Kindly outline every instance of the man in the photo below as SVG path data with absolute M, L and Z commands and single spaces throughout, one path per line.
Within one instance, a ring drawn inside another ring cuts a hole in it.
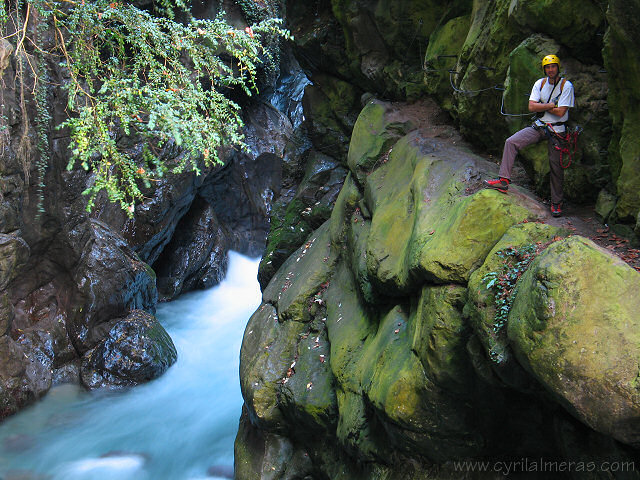
M 565 134 L 565 123 L 568 119 L 568 109 L 574 106 L 574 89 L 572 83 L 560 77 L 560 59 L 555 55 L 547 55 L 542 60 L 542 67 L 546 77 L 542 78 L 535 82 L 530 95 L 528 108 L 530 112 L 535 112 L 537 117 L 533 124 L 517 132 L 506 140 L 498 179 L 485 181 L 486 186 L 497 190 L 503 193 L 507 193 L 513 165 L 518 151 L 527 146 L 548 139 L 548 151 L 550 168 L 551 212 L 554 217 L 560 216 L 562 212 L 563 188 L 563 169 L 561 163 L 561 152 L 557 147 L 560 141 L 554 133 Z

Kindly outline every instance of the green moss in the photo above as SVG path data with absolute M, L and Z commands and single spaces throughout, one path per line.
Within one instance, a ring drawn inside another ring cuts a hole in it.
M 638 141 L 638 131 L 640 131 L 640 116 L 639 112 L 640 96 L 636 87 L 640 81 L 640 61 L 638 61 L 638 17 L 640 10 L 637 4 L 616 0 L 611 0 L 609 4 L 607 15 L 609 26 L 605 39 L 603 54 L 608 77 L 608 101 L 610 114 L 613 122 L 613 128 L 609 150 L 609 162 L 611 166 L 612 176 L 617 185 L 619 201 L 614 212 L 614 220 L 619 219 L 626 222 L 635 222 L 640 206 L 637 171 L 640 171 L 640 147 Z
M 597 53 L 588 50 L 588 45 L 595 46 L 601 41 L 595 35 L 600 30 L 605 20 L 603 10 L 592 2 L 583 2 L 579 8 L 569 2 L 547 1 L 511 1 L 509 7 L 509 19 L 525 29 L 543 33 L 557 39 L 576 53 L 588 57 L 597 57 Z
M 520 367 L 514 363 L 509 344 L 505 331 L 495 328 L 496 311 L 494 293 L 487 285 L 486 275 L 492 272 L 498 272 L 502 269 L 504 258 L 498 252 L 511 248 L 519 249 L 524 246 L 540 243 L 545 244 L 560 236 L 566 236 L 569 232 L 545 224 L 532 222 L 512 226 L 492 249 L 481 266 L 470 277 L 468 287 L 468 298 L 465 313 L 469 316 L 471 325 L 484 348 L 486 356 L 491 359 L 493 367 L 505 383 L 520 389 L 526 388 L 529 381 L 523 377 Z
M 356 121 L 351 138 L 347 162 L 349 167 L 359 184 L 363 185 L 367 174 L 383 164 L 390 148 L 397 140 L 415 127 L 411 121 L 399 121 L 392 118 L 393 109 L 390 104 L 374 100 L 369 102 L 362 110 Z
M 362 357 L 358 360 L 362 375 L 361 384 L 377 410 L 383 412 L 393 422 L 407 426 L 415 422 L 421 408 L 420 392 L 426 379 L 419 361 L 410 348 L 413 333 L 408 322 L 408 312 L 399 305 L 390 309 L 382 318 L 376 334 L 368 339 Z
M 472 271 L 480 266 L 489 252 L 509 227 L 526 219 L 531 215 L 526 209 L 518 205 L 509 197 L 490 190 L 483 190 L 469 197 L 463 198 L 448 211 L 446 217 L 433 227 L 432 233 L 415 239 L 417 245 L 421 245 L 421 249 L 413 248 L 418 254 L 412 257 L 412 272 L 437 283 L 455 282 L 466 283 Z
M 360 108 L 360 92 L 352 84 L 328 75 L 317 74 L 314 78 L 314 83 L 306 87 L 304 99 L 306 120 L 313 126 L 310 132 L 315 147 L 322 152 L 335 158 L 342 158 L 346 155 L 351 133 Z
M 329 340 L 331 345 L 331 354 L 330 358 L 332 371 L 341 390 L 345 391 L 360 392 L 361 388 L 360 384 L 359 361 L 365 341 L 371 335 L 375 333 L 377 326 L 375 322 L 370 319 L 359 300 L 357 290 L 350 272 L 345 263 L 341 262 L 337 268 L 336 274 L 332 279 L 324 297 L 327 303 L 327 324 Z
M 344 243 L 347 227 L 348 229 L 348 219 L 355 209 L 361 197 L 360 193 L 353 179 L 353 175 L 349 173 L 339 194 L 332 212 L 330 222 L 330 232 L 332 244 L 337 248 L 341 248 Z
M 361 394 L 338 390 L 337 395 L 339 410 L 340 414 L 337 428 L 336 435 L 341 444 L 353 455 L 368 461 L 374 461 L 382 455 L 384 455 L 385 445 L 379 441 L 372 429 L 371 418 L 369 418 L 364 400 Z
M 305 325 L 299 322 L 280 322 L 273 306 L 263 303 L 251 317 L 246 327 L 240 354 L 240 374 L 242 395 L 253 423 L 263 428 L 281 429 L 284 421 L 282 413 L 278 405 L 278 392 L 283 381 L 286 377 L 287 371 L 295 357 L 298 336 L 305 330 Z
M 361 385 L 378 419 L 383 423 L 388 442 L 394 450 L 411 454 L 416 451 L 433 461 L 440 462 L 477 453 L 483 442 L 474 427 L 475 420 L 467 401 L 467 395 L 459 397 L 450 393 L 430 379 L 420 360 L 412 349 L 416 333 L 416 310 L 397 305 L 382 312 L 379 327 L 376 333 L 367 339 L 358 363 L 361 374 Z
M 554 243 L 536 259 L 523 277 L 509 320 L 508 335 L 518 360 L 571 412 L 592 428 L 625 443 L 637 444 L 637 406 L 640 401 L 640 393 L 636 387 L 637 361 L 640 355 L 640 321 L 637 313 L 640 309 L 640 274 L 615 257 L 602 250 L 589 240 L 576 236 Z
M 451 90 L 448 70 L 454 68 L 457 57 L 468 33 L 470 25 L 470 15 L 453 18 L 435 30 L 430 37 L 424 60 L 426 68 L 424 74 L 427 91 L 431 94 L 436 94 L 441 104 L 445 110 L 451 110 L 453 106 L 451 102 Z
M 333 384 L 334 380 L 330 369 L 329 354 L 330 346 L 328 342 L 326 331 L 318 331 L 311 329 L 300 337 L 295 358 L 295 364 L 280 391 L 279 400 L 288 419 L 291 423 L 301 426 L 307 430 L 334 431 L 337 420 L 337 403 Z
M 466 295 L 466 288 L 453 285 L 439 287 L 424 287 L 417 305 L 415 320 L 416 325 L 411 348 L 419 358 L 427 375 L 439 386 L 448 390 L 462 394 L 468 394 L 472 391 L 474 383 L 469 361 L 466 351 L 466 344 L 468 340 L 468 327 L 462 317 L 462 308 L 464 304 Z
M 615 211 L 617 220 L 625 222 L 633 222 L 640 211 L 640 162 L 640 137 L 638 134 L 640 131 L 640 111 L 630 106 L 626 106 L 629 110 L 625 117 L 620 135 L 619 150 L 622 164 L 620 170 L 620 174 L 617 181 L 617 192 L 619 196 Z M 639 101 L 636 105 L 640 105 Z
M 294 254 L 285 261 L 264 290 L 263 300 L 277 306 L 278 314 L 283 320 L 292 320 L 304 322 L 311 320 L 310 308 L 314 296 L 329 278 L 335 262 L 335 255 L 331 255 L 329 228 L 330 221 L 327 221 L 317 230 L 310 235 L 307 240 Z
M 412 156 L 415 158 L 415 152 L 396 145 L 390 155 L 388 161 L 368 176 L 365 195 L 369 208 L 372 212 L 372 220 L 367 242 L 366 259 L 368 276 L 379 288 L 387 290 L 389 293 L 406 291 L 410 286 L 406 261 L 409 242 L 415 221 L 415 210 L 410 180 L 413 176 Z M 404 140 L 399 144 L 406 145 L 408 140 Z

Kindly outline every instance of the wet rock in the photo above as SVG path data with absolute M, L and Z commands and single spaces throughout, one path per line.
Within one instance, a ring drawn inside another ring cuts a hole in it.
M 157 301 L 157 292 L 155 284 L 155 275 L 152 269 L 138 257 L 123 239 L 102 222 L 92 220 L 80 228 L 78 242 L 83 247 L 79 260 L 71 274 L 76 284 L 77 293 L 70 299 L 73 305 L 67 327 L 72 341 L 76 349 L 82 354 L 102 340 L 105 330 L 101 325 L 115 318 L 121 318 L 131 310 L 141 309 L 153 312 Z
M 275 203 L 271 219 L 271 226 L 264 255 L 261 261 L 258 276 L 259 281 L 263 289 L 281 265 L 291 253 L 303 244 L 310 232 L 322 225 L 330 216 L 346 175 L 346 170 L 337 160 L 313 150 L 308 153 L 304 175 L 295 193 L 292 198 L 281 198 Z
M 505 256 L 502 252 L 508 249 L 516 250 L 536 244 L 547 244 L 555 238 L 566 237 L 570 232 L 549 225 L 531 222 L 510 227 L 504 235 L 487 256 L 482 266 L 473 272 L 469 280 L 469 292 L 465 311 L 476 334 L 476 338 L 482 343 L 486 357 L 491 361 L 487 363 L 501 381 L 513 388 L 525 392 L 539 388 L 516 360 L 510 347 L 506 332 L 501 326 L 496 325 L 496 314 L 495 293 L 491 288 L 487 288 L 488 281 L 484 276 L 491 272 L 501 272 L 505 261 Z
M 234 448 L 234 470 L 235 478 L 246 480 L 258 480 L 269 478 L 288 480 L 301 479 L 306 480 L 314 478 L 314 468 L 309 454 L 286 437 L 260 430 L 252 429 L 246 410 L 243 409 L 240 425 Z
M 74 362 L 68 363 L 59 368 L 54 370 L 52 376 L 52 381 L 53 385 L 70 384 L 78 384 L 80 381 L 80 359 Z
M 20 272 L 20 268 L 25 264 L 30 252 L 28 244 L 20 237 L 16 235 L 10 235 L 0 234 L 0 290 L 5 290 L 7 286 Z
M 13 319 L 15 315 L 14 310 L 7 293 L 5 293 L 0 296 L 0 336 L 6 334 L 12 324 Z
M 292 131 L 291 123 L 287 116 L 269 104 L 260 102 L 245 109 L 248 120 L 245 128 L 246 142 L 249 147 L 247 152 L 233 153 L 224 168 L 207 176 L 199 193 L 213 208 L 219 221 L 229 233 L 229 248 L 251 256 L 258 256 L 262 253 L 269 228 L 269 217 L 273 202 L 279 193 L 282 174 L 282 159 L 284 150 Z
M 32 402 L 43 395 L 51 387 L 51 372 L 36 358 L 28 357 L 24 347 L 6 335 L 0 338 L 0 419 L 14 413 L 21 407 Z
M 124 387 L 146 382 L 158 377 L 168 369 L 177 359 L 177 352 L 171 339 L 159 322 L 151 315 L 143 311 L 136 310 L 124 319 L 116 321 L 103 340 L 94 348 L 85 354 L 82 361 L 81 374 L 82 383 L 88 388 L 111 387 Z
M 212 206 L 201 199 L 196 201 L 187 215 L 181 220 L 171 241 L 166 247 L 154 266 L 157 277 L 157 287 L 162 300 L 169 300 L 186 291 L 211 287 L 219 283 L 226 273 L 228 258 L 228 233 L 219 222 Z
M 314 145 L 319 151 L 338 159 L 344 158 L 347 153 L 350 135 L 361 107 L 360 102 L 361 91 L 350 84 L 335 77 L 324 75 L 317 75 L 313 84 L 306 87 L 303 102 L 305 117 L 310 135 Z
M 121 230 L 117 229 L 118 222 L 109 221 L 108 224 L 114 226 L 117 231 L 122 231 L 122 235 L 138 254 L 142 260 L 149 264 L 153 264 L 171 239 L 180 220 L 188 211 L 205 177 L 203 174 L 199 176 L 192 172 L 186 172 L 179 174 L 173 174 L 160 181 L 152 191 L 148 192 L 149 199 L 136 207 L 135 220 L 124 219 Z M 117 212 L 116 215 L 121 216 L 123 212 Z M 111 210 L 116 206 L 112 205 Z

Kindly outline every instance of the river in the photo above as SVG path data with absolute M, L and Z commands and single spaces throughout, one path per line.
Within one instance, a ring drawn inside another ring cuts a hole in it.
M 239 353 L 245 325 L 260 303 L 261 294 L 256 278 L 259 261 L 230 251 L 228 274 L 223 282 L 210 290 L 188 293 L 173 301 L 158 306 L 157 317 L 171 336 L 178 351 L 178 360 L 161 378 L 125 391 L 105 391 L 87 392 L 75 385 L 57 385 L 39 402 L 0 424 L 0 479 L 45 480 L 185 480 L 229 478 L 233 465 L 233 447 L 242 405 L 238 375 Z

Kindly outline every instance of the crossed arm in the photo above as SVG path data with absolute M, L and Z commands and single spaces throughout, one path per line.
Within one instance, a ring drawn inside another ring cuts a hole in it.
M 561 118 L 566 112 L 569 107 L 565 106 L 560 107 L 556 107 L 554 103 L 543 103 L 535 102 L 530 100 L 529 103 L 528 108 L 530 112 L 548 112 Z

